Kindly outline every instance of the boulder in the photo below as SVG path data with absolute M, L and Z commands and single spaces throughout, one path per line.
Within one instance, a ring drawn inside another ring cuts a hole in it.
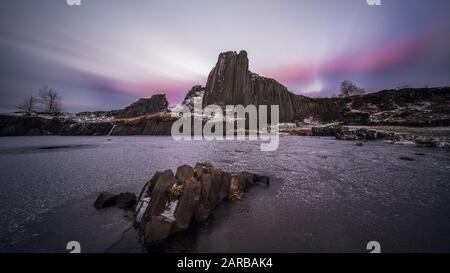
M 214 167 L 211 164 L 207 163 L 197 163 L 194 168 L 194 172 L 196 176 L 197 177 L 201 177 L 203 174 L 210 173 L 212 172 Z
M 136 203 L 136 194 L 127 192 L 118 194 L 118 195 L 107 192 L 101 192 L 94 203 L 94 207 L 98 209 L 115 206 L 121 209 L 129 209 L 133 208 Z
M 232 176 L 231 174 L 227 172 L 223 172 L 222 175 L 222 179 L 220 191 L 219 196 L 221 202 L 225 200 L 228 200 L 231 184 Z
M 194 170 L 191 166 L 187 165 L 183 165 L 179 167 L 178 166 L 175 177 L 177 180 L 178 181 L 186 181 L 191 179 L 192 178 L 194 174 Z
M 120 208 L 121 209 L 129 209 L 133 208 L 136 203 L 136 199 L 137 199 L 136 195 L 133 193 L 125 192 L 127 193 L 120 193 L 117 197 L 116 203 L 116 207 Z
M 160 244 L 166 241 L 170 234 L 172 229 L 173 223 L 168 221 L 161 216 L 151 216 L 148 221 L 144 223 L 143 240 L 145 245 L 150 246 Z
M 94 203 L 94 207 L 97 209 L 100 209 L 108 207 L 115 206 L 117 201 L 117 195 L 107 192 L 101 192 Z
M 198 180 L 194 178 L 189 179 L 191 180 L 184 181 L 183 186 L 184 188 L 183 193 L 180 198 L 178 206 L 175 212 L 175 225 L 177 230 L 185 230 L 189 228 L 194 212 L 200 199 L 200 192 L 201 186 Z
M 177 202 L 172 202 L 171 198 L 176 198 L 176 190 L 173 189 L 176 184 L 175 176 L 171 170 L 167 170 L 162 172 L 157 172 L 145 185 L 139 197 L 136 209 L 136 217 L 135 222 L 139 229 L 139 234 L 141 234 L 144 245 L 154 245 L 164 241 L 170 233 L 172 229 L 174 221 L 170 219 L 176 209 Z
M 247 188 L 248 183 L 249 184 L 253 184 L 254 180 L 253 181 L 254 176 L 248 173 L 239 173 L 241 174 L 233 175 L 230 184 L 229 200 L 237 200 L 242 199 L 243 195 Z
M 143 242 L 147 246 L 153 246 L 164 242 L 172 234 L 187 230 L 191 226 L 193 221 L 200 223 L 207 221 L 211 214 L 212 210 L 226 200 L 233 200 L 242 198 L 244 191 L 251 185 L 258 182 L 269 184 L 269 178 L 246 172 L 231 174 L 215 167 L 208 163 L 197 163 L 194 168 L 185 164 L 178 167 L 175 175 L 169 170 L 158 172 L 145 184 L 137 201 L 135 212 L 135 225 L 138 229 Z
M 169 200 L 168 190 L 176 183 L 175 178 L 173 173 L 171 170 L 167 170 L 159 173 L 157 178 L 151 186 L 150 184 L 150 189 L 149 196 L 151 196 L 150 202 L 146 212 L 145 213 L 144 218 L 146 214 L 147 216 L 155 215 L 160 215 L 166 208 L 166 204 Z

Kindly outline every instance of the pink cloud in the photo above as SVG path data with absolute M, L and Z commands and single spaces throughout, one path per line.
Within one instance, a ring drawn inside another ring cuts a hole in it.
M 96 75 L 88 74 L 83 74 L 83 77 L 88 84 L 97 90 L 108 93 L 118 93 L 140 97 L 150 97 L 155 94 L 164 93 L 171 104 L 172 103 L 181 101 L 192 86 L 203 82 L 204 79 L 185 81 L 161 79 L 156 79 L 153 81 L 149 81 L 133 83 L 114 79 Z
M 400 39 L 369 48 L 349 53 L 343 54 L 335 58 L 318 63 L 296 63 L 269 68 L 261 71 L 263 75 L 271 77 L 288 86 L 300 84 L 313 81 L 317 76 L 318 78 L 342 74 L 354 74 L 369 73 L 394 67 L 403 64 L 412 59 L 416 58 L 428 50 L 432 47 L 435 36 L 432 32 L 425 34 L 407 38 Z M 110 92 L 121 93 L 141 97 L 149 97 L 154 94 L 159 93 L 165 93 L 168 99 L 171 103 L 180 102 L 184 97 L 188 90 L 194 85 L 205 84 L 206 78 L 201 78 L 189 80 L 173 80 L 162 78 L 151 80 L 146 80 L 138 83 L 121 80 L 90 74 L 84 74 L 83 76 L 89 85 L 104 92 Z
M 436 38 L 435 33 L 429 32 L 418 36 L 400 39 L 366 49 L 363 49 L 357 52 L 343 54 L 333 59 L 324 61 L 320 63 L 296 63 L 268 69 L 264 70 L 264 75 L 271 77 L 287 85 L 310 81 L 316 77 L 324 77 L 344 73 L 369 73 L 398 66 L 420 56 L 426 51 L 431 49 Z

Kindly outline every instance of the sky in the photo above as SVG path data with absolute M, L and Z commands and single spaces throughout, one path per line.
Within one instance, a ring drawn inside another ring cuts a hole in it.
M 16 106 L 28 96 L 35 95 L 42 86 L 48 86 L 57 90 L 63 97 L 64 110 L 70 112 L 119 109 L 142 97 L 148 97 L 157 93 L 165 93 L 171 104 L 179 103 L 193 85 L 205 85 L 208 74 L 215 65 L 219 52 L 247 50 L 251 71 L 278 80 L 294 93 L 315 97 L 331 96 L 338 93 L 340 81 L 350 80 L 370 92 L 407 85 L 415 87 L 450 85 L 450 0 L 381 0 L 381 6 L 369 6 L 366 0 L 226 0 L 81 0 L 81 6 L 68 6 L 65 0 L 1 0 L 0 7 L 0 112 L 14 111 Z

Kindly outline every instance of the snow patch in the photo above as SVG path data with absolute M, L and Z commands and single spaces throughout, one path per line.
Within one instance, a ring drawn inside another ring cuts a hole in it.
M 175 216 L 174 214 L 178 204 L 178 200 L 174 200 L 176 201 L 172 201 L 168 202 L 167 206 L 165 210 L 161 215 L 164 219 L 165 220 L 169 222 L 174 222 L 175 220 Z

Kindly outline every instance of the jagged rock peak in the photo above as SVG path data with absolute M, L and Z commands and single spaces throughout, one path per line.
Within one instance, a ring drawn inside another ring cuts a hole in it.
M 194 109 L 194 102 L 198 100 L 200 103 L 203 98 L 205 91 L 205 87 L 204 87 L 200 85 L 195 85 L 189 90 L 183 101 L 183 104 L 187 106 L 192 110 Z
M 219 54 L 218 62 L 219 62 L 223 59 L 227 59 L 235 57 L 246 59 L 248 61 L 247 53 L 245 50 L 241 50 L 238 54 L 237 51 L 229 51 L 223 52 Z
M 142 98 L 123 109 L 116 111 L 115 117 L 120 118 L 129 118 L 141 116 L 148 114 L 154 114 L 154 113 L 167 111 L 169 103 L 168 102 L 165 94 L 156 94 L 149 98 Z
M 249 76 L 247 52 L 245 51 L 241 51 L 237 53 L 233 51 L 220 53 L 216 64 L 208 76 L 205 92 L 204 103 L 205 105 L 212 104 L 224 105 L 231 104 L 236 101 L 236 96 L 239 96 L 247 91 L 249 87 Z
M 251 104 L 258 105 L 280 105 L 280 118 L 282 121 L 293 120 L 295 113 L 293 105 L 293 100 L 295 95 L 288 91 L 286 87 L 279 83 L 275 80 L 263 77 L 249 71 L 249 62 L 246 51 L 243 50 L 238 53 L 234 51 L 230 51 L 219 54 L 218 60 L 215 66 L 209 74 L 203 101 L 204 105 L 217 104 L 222 106 L 229 105 L 247 105 Z
M 204 87 L 200 85 L 195 85 L 189 90 L 184 99 L 183 104 L 186 104 L 186 102 L 194 97 L 198 97 L 203 96 L 204 90 L 205 92 L 205 87 Z

